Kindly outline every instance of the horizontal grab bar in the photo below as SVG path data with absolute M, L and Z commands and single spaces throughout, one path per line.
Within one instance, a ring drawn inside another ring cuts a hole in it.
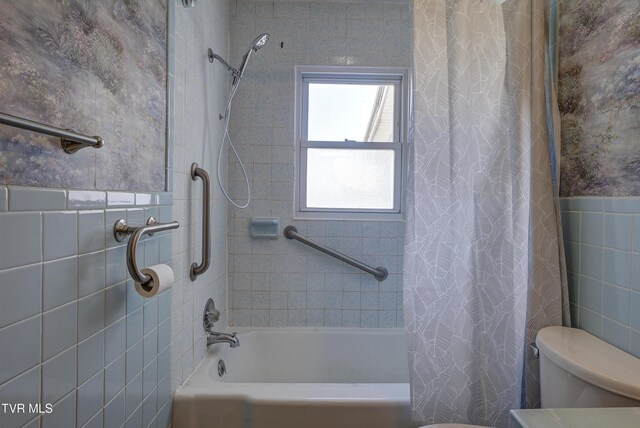
M 38 122 L 23 118 L 0 112 L 0 124 L 2 124 L 60 138 L 63 150 L 68 154 L 72 154 L 85 147 L 100 148 L 104 146 L 104 140 L 98 136 L 89 136 L 77 133 L 71 130 L 58 128 Z
M 146 234 L 152 235 L 156 232 L 179 228 L 179 223 L 175 221 L 168 223 L 159 223 L 154 217 L 150 217 L 145 226 L 137 227 L 128 226 L 124 219 L 119 219 L 114 226 L 114 237 L 118 242 L 122 242 L 128 235 L 132 235 L 127 246 L 127 267 L 130 274 L 134 281 L 143 285 L 147 283 L 151 280 L 151 276 L 145 274 L 138 268 L 136 256 L 136 248 L 141 237 Z
M 383 267 L 374 268 L 370 266 L 319 243 L 312 240 L 298 233 L 296 228 L 293 226 L 287 226 L 284 230 L 284 236 L 289 239 L 295 239 L 309 246 L 359 269 L 372 275 L 379 281 L 384 281 L 388 275 L 387 269 Z

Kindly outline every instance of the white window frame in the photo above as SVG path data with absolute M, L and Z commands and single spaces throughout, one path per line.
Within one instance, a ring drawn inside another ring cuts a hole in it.
M 303 219 L 343 219 L 366 220 L 402 220 L 404 216 L 404 200 L 406 160 L 406 150 L 408 130 L 408 69 L 399 67 L 362 67 L 340 66 L 295 66 L 295 124 L 294 129 L 296 152 L 296 159 L 294 197 L 294 218 Z M 327 148 L 381 150 L 395 150 L 394 171 L 394 205 L 392 209 L 319 208 L 306 206 L 307 150 L 311 148 Z M 391 83 L 396 85 L 394 105 L 395 111 L 394 115 L 397 122 L 394 126 L 394 142 L 373 142 L 307 141 L 308 95 L 308 83 L 356 83 L 361 82 L 378 83 Z

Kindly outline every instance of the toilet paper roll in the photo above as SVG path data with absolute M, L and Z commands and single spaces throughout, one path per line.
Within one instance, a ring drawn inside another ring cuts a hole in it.
M 137 283 L 135 283 L 136 292 L 146 298 L 150 298 L 170 288 L 174 281 L 174 275 L 171 267 L 165 264 L 159 264 L 150 267 L 144 268 L 140 271 L 143 273 L 151 276 L 152 280 L 144 285 Z

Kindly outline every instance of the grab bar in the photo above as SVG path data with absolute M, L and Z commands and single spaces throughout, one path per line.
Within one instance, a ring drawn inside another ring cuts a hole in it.
M 298 233 L 296 228 L 293 226 L 287 226 L 284 230 L 284 236 L 289 239 L 295 239 L 309 246 L 344 262 L 368 273 L 374 276 L 379 281 L 384 281 L 388 275 L 388 270 L 383 267 L 374 268 L 339 252 L 328 247 L 320 243 L 314 241 Z
M 208 173 L 194 162 L 191 167 L 191 174 L 192 180 L 196 181 L 198 177 L 202 179 L 203 183 L 202 218 L 203 216 L 202 233 L 202 262 L 198 265 L 195 261 L 190 268 L 190 280 L 195 281 L 198 276 L 206 272 L 210 264 L 210 234 L 209 230 L 210 226 L 210 179 Z
M 100 148 L 104 146 L 104 140 L 99 136 L 92 137 L 74 132 L 75 131 L 58 128 L 27 119 L 0 112 L 0 124 L 2 124 L 60 138 L 63 150 L 68 154 L 72 154 L 85 147 Z
M 149 217 L 145 226 L 137 227 L 132 227 L 128 225 L 124 219 L 118 219 L 114 225 L 114 237 L 118 242 L 122 242 L 127 236 L 132 235 L 127 246 L 127 264 L 128 270 L 132 278 L 137 282 L 143 285 L 149 282 L 151 278 L 149 275 L 142 273 L 137 264 L 136 253 L 136 248 L 141 237 L 146 234 L 151 235 L 156 232 L 179 228 L 179 223 L 175 221 L 168 223 L 160 223 L 153 217 Z

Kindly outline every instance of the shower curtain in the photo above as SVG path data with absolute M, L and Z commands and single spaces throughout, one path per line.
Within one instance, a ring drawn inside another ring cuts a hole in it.
M 413 0 L 413 99 L 414 111 L 407 183 L 407 227 L 404 256 L 404 306 L 411 379 L 412 418 L 415 426 L 446 422 L 469 423 L 506 428 L 510 409 L 539 406 L 538 367 L 530 348 L 540 327 L 568 324 L 568 302 L 555 173 L 559 124 L 548 58 L 548 28 L 545 18 L 548 5 L 542 0 L 508 0 L 504 3 L 488 0 Z

